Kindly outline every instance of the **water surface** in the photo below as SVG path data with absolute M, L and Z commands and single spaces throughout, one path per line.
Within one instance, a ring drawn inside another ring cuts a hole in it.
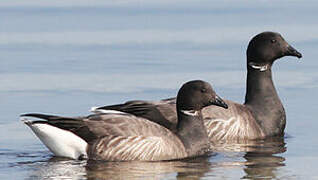
M 316 58 L 318 45 L 318 26 L 316 22 L 318 4 L 314 1 L 259 1 L 255 2 L 243 1 L 142 1 L 111 1 L 107 2 L 91 1 L 43 2 L 38 0 L 24 1 L 4 1 L 0 3 L 0 107 L 1 111 L 0 124 L 0 179 L 62 179 L 184 179 L 188 178 L 199 179 L 242 179 L 318 179 L 316 168 L 318 146 L 317 139 L 317 101 L 318 79 Z M 257 33 L 268 30 L 280 32 L 284 38 L 304 55 L 300 61 L 293 57 L 285 57 L 275 63 L 273 69 L 275 85 L 287 112 L 287 138 L 240 144 L 233 146 L 216 146 L 215 153 L 210 156 L 180 161 L 156 162 L 97 162 L 72 160 L 54 157 L 19 119 L 20 114 L 28 112 L 38 112 L 58 114 L 69 116 L 88 115 L 89 107 L 123 102 L 134 99 L 156 100 L 174 96 L 183 82 L 194 79 L 202 79 L 211 83 L 222 97 L 243 103 L 245 91 L 245 51 L 249 40 Z

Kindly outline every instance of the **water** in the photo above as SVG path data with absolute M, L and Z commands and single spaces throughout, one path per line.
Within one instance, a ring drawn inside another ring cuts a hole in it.
M 318 45 L 318 26 L 316 22 L 318 4 L 314 1 L 233 1 L 146 1 L 140 0 L 99 2 L 101 1 L 56 1 L 44 2 L 37 0 L 29 1 L 1 1 L 0 6 L 0 107 L 1 111 L 0 124 L 0 179 L 7 179 L 168 179 L 211 179 L 245 179 L 318 179 L 316 168 L 318 146 L 317 139 L 317 101 L 318 79 L 316 58 Z M 256 34 L 268 30 L 281 32 L 285 39 L 305 56 L 299 61 L 292 57 L 286 57 L 275 63 L 273 72 L 276 87 L 287 112 L 287 138 L 252 143 L 235 147 L 218 148 L 212 156 L 180 161 L 158 162 L 152 163 L 128 162 L 114 163 L 78 161 L 54 157 L 19 119 L 20 114 L 28 112 L 39 112 L 75 116 L 89 114 L 88 109 L 93 106 L 112 104 L 134 99 L 144 99 L 155 100 L 175 96 L 177 90 L 183 82 L 193 79 L 203 79 L 213 84 L 217 92 L 223 97 L 243 103 L 245 91 L 245 52 L 248 41 Z

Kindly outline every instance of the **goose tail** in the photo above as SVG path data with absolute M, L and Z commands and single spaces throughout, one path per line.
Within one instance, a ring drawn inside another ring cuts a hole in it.
M 40 114 L 24 114 L 20 116 L 20 120 L 29 127 L 34 133 L 42 142 L 55 156 L 64 157 L 75 159 L 87 158 L 87 146 L 88 146 L 87 142 L 78 136 L 71 132 L 54 126 L 48 123 L 47 118 L 55 116 Z M 41 118 L 40 120 L 32 120 L 30 116 L 34 117 Z

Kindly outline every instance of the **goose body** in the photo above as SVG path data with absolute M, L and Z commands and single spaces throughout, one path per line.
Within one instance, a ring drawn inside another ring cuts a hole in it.
M 286 116 L 284 108 L 276 91 L 272 78 L 272 72 L 271 68 L 275 60 L 285 56 L 294 56 L 301 58 L 302 55 L 286 42 L 280 34 L 273 32 L 264 32 L 253 37 L 249 44 L 247 51 L 247 77 L 245 103 L 241 104 L 229 100 L 225 100 L 229 108 L 225 110 L 221 108 L 213 106 L 206 107 L 201 111 L 210 141 L 226 140 L 263 139 L 274 136 L 283 136 L 286 122 Z M 139 117 L 143 117 L 164 126 L 173 131 L 176 129 L 178 119 L 175 106 L 176 98 L 171 98 L 158 101 L 129 101 L 123 104 L 112 105 L 101 107 L 95 109 L 96 113 L 106 110 L 115 110 L 128 113 L 133 114 Z
M 212 106 L 206 107 L 202 110 L 202 115 L 204 119 L 204 124 L 207 130 L 207 133 L 211 141 L 226 140 L 249 139 L 261 139 L 266 137 L 262 129 L 255 120 L 252 115 L 252 113 L 248 110 L 246 106 L 228 100 L 224 100 L 227 105 L 228 105 L 228 109 L 225 109 Z M 119 111 L 130 113 L 134 114 L 139 117 L 143 117 L 159 124 L 171 130 L 172 131 L 176 131 L 177 123 L 176 108 L 174 107 L 176 102 L 176 98 L 172 98 L 164 100 L 156 102 L 152 101 L 130 101 L 125 104 L 110 106 L 106 108 L 115 109 Z M 95 109 L 94 112 L 98 114 L 105 111 L 102 109 Z M 159 114 L 161 115 L 154 115 Z
M 119 161 L 130 161 L 134 160 L 143 161 L 156 161 L 187 158 L 207 154 L 210 150 L 210 145 L 201 114 L 201 109 L 206 106 L 213 104 L 227 108 L 226 104 L 216 95 L 212 88 L 208 83 L 201 81 L 190 81 L 182 86 L 178 94 L 178 126 L 176 131 L 174 132 L 165 127 L 144 118 L 125 113 L 109 113 L 95 114 L 85 117 L 65 117 L 41 114 L 26 114 L 22 115 L 24 123 L 29 126 L 44 144 L 57 156 L 69 157 L 74 159 L 83 158 L 87 158 L 96 160 Z M 39 118 L 41 120 L 30 120 L 29 117 Z M 206 92 L 202 93 L 200 89 L 205 89 Z

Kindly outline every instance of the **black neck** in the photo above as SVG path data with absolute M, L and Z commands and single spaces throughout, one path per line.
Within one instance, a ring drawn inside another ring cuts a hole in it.
M 260 71 L 259 69 L 255 69 L 248 65 L 247 70 L 248 68 L 247 77 L 247 85 L 245 101 L 245 105 L 250 109 L 253 114 L 255 118 L 262 128 L 267 136 L 279 135 L 283 133 L 284 127 L 285 129 L 286 117 L 285 112 L 282 104 L 278 96 L 272 80 L 271 63 L 265 71 Z
M 176 134 L 181 140 L 184 145 L 189 156 L 203 155 L 206 151 L 208 151 L 210 147 L 210 143 L 208 137 L 207 131 L 204 124 L 202 117 L 201 110 L 198 114 L 198 116 L 195 116 L 187 115 L 180 111 L 178 111 L 178 121 L 177 130 Z

